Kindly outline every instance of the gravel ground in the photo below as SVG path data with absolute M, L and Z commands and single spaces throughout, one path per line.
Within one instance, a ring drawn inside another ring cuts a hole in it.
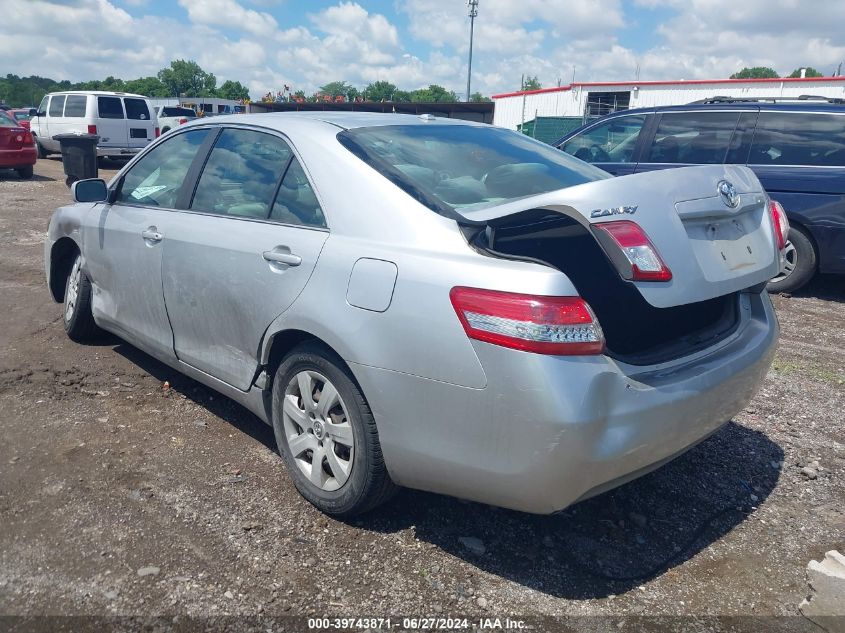
M 807 590 L 805 566 L 831 549 L 845 550 L 845 432 L 842 425 L 845 406 L 845 279 L 821 277 L 800 295 L 774 297 L 783 331 L 778 356 L 758 397 L 720 432 L 659 471 L 551 517 L 531 516 L 408 490 L 385 507 L 347 524 L 323 516 L 300 498 L 283 469 L 269 428 L 242 408 L 113 337 L 90 347 L 74 344 L 63 334 L 59 308 L 49 298 L 42 269 L 42 240 L 52 209 L 70 200 L 58 160 L 38 162 L 35 180 L 20 182 L 12 172 L 0 172 L 0 305 L 3 317 L 0 346 L 0 615 L 313 615 L 362 616 L 466 614 L 475 616 L 690 615 L 795 616 Z M 796 616 L 790 624 L 803 629 L 808 622 Z

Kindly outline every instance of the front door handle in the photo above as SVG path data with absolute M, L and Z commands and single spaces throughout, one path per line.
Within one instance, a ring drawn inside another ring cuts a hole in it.
M 297 266 L 301 264 L 302 258 L 299 256 L 289 252 L 290 251 L 272 250 L 263 252 L 263 257 L 266 261 L 274 263 L 282 263 L 291 266 Z
M 141 234 L 142 238 L 147 241 L 156 243 L 162 241 L 163 235 L 157 231 L 156 227 L 152 226 L 147 229 L 142 231 Z

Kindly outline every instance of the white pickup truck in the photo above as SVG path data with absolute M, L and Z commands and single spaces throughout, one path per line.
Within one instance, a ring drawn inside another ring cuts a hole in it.
M 178 106 L 159 106 L 155 109 L 161 130 L 161 134 L 164 134 L 172 129 L 174 129 L 185 123 L 186 123 L 198 117 L 192 108 Z

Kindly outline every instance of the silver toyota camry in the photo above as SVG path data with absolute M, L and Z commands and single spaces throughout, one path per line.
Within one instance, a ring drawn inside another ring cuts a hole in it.
M 774 354 L 779 328 L 764 284 L 778 272 L 788 222 L 748 168 L 727 165 L 692 167 L 615 177 L 518 133 L 480 124 L 422 116 L 323 112 L 216 117 L 179 127 L 134 158 L 110 183 L 92 179 L 74 183 L 74 203 L 54 211 L 45 248 L 46 275 L 52 297 L 63 304 L 64 325 L 70 338 L 84 342 L 105 330 L 242 404 L 273 427 L 283 461 L 300 494 L 326 513 L 348 516 L 372 509 L 402 485 L 535 513 L 551 513 L 655 469 L 711 434 L 743 408 L 758 388 Z

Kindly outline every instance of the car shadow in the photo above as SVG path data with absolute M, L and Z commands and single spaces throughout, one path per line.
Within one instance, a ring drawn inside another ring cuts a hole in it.
M 764 434 L 731 421 L 711 437 L 663 467 L 621 487 L 575 505 L 558 514 L 549 516 L 532 515 L 404 488 L 392 501 L 348 523 L 358 529 L 390 534 L 412 531 L 415 537 L 465 561 L 479 569 L 549 595 L 573 599 L 593 599 L 623 593 L 666 573 L 694 556 L 741 524 L 767 498 L 777 483 L 784 457 L 783 450 Z M 243 407 L 115 337 L 107 337 L 103 343 L 163 383 L 168 380 L 171 392 L 189 399 L 277 453 L 272 428 Z M 442 577 L 433 570 L 421 569 L 429 583 L 442 585 Z
M 482 570 L 552 596 L 573 599 L 601 598 L 628 591 L 673 569 L 734 529 L 771 493 L 777 483 L 784 454 L 781 448 L 761 433 L 731 422 L 692 450 L 654 472 L 614 490 L 572 506 L 560 514 L 549 516 L 530 515 L 420 492 L 404 491 L 392 502 L 352 523 L 364 529 L 387 533 L 412 529 L 417 539 L 428 542 Z M 424 570 L 432 583 L 442 582 L 431 570 Z M 466 536 L 481 541 L 466 543 Z
M 845 302 L 845 275 L 822 274 L 818 274 L 805 286 L 792 294 L 792 296 L 799 297 L 809 297 L 833 301 Z
M 101 344 L 113 346 L 114 351 L 136 365 L 141 369 L 163 383 L 167 381 L 169 385 L 168 391 L 178 397 L 183 396 L 202 407 L 273 451 L 278 452 L 272 428 L 244 407 L 189 377 L 173 369 L 149 355 L 114 336 L 109 335 L 101 340 Z
M 12 170 L 8 170 L 4 168 L 0 168 L 0 179 L 5 180 L 9 180 L 23 182 L 51 182 L 56 180 L 53 178 L 35 173 L 31 178 L 25 179 L 18 176 L 16 172 Z

